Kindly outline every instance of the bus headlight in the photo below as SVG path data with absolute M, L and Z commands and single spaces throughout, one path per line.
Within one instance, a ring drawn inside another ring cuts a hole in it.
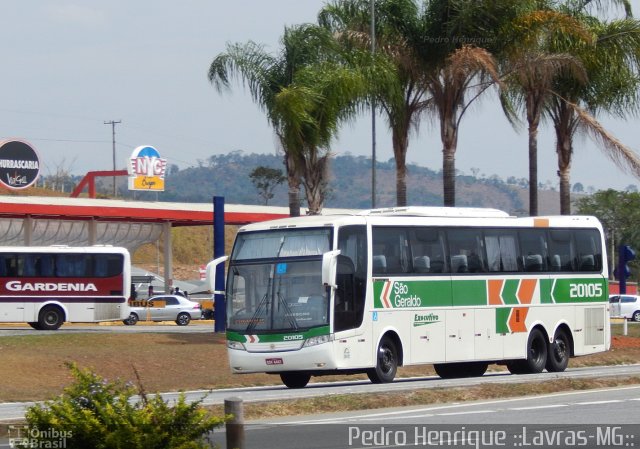
M 243 344 L 243 343 L 235 341 L 229 340 L 226 342 L 227 348 L 235 350 L 246 350 L 246 349 Z
M 322 336 L 318 336 L 312 337 L 306 340 L 303 346 L 304 347 L 308 347 L 317 345 L 329 342 L 330 340 L 330 336 L 328 335 L 320 335 Z

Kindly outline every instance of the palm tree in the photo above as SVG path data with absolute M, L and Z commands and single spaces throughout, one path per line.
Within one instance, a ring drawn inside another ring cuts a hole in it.
M 421 43 L 419 52 L 429 70 L 427 77 L 427 86 L 430 97 L 430 107 L 439 121 L 443 156 L 443 185 L 445 206 L 455 206 L 455 158 L 461 121 L 468 108 L 490 87 L 495 85 L 502 86 L 495 55 L 500 55 L 510 43 L 501 37 L 502 29 L 512 23 L 522 11 L 521 2 L 506 0 L 429 0 L 426 5 L 423 17 L 426 33 Z
M 426 89 L 423 64 L 414 50 L 414 45 L 424 36 L 418 3 L 414 0 L 377 0 L 375 4 L 376 32 L 375 39 L 376 45 L 375 52 L 391 67 L 383 72 L 388 76 L 380 76 L 381 70 L 372 71 L 373 102 L 382 108 L 392 133 L 392 144 L 396 168 L 396 206 L 407 206 L 407 181 L 406 158 L 411 130 L 417 128 L 420 114 L 424 109 Z M 370 0 L 337 0 L 325 6 L 319 15 L 320 24 L 339 36 L 346 51 L 357 49 L 364 50 L 371 47 L 371 29 Z M 377 64 L 385 64 L 379 60 Z
M 556 150 L 558 157 L 558 173 L 560 180 L 560 214 L 571 214 L 570 193 L 570 173 L 573 154 L 573 138 L 577 133 L 584 132 L 594 138 L 608 157 L 622 169 L 640 176 L 640 157 L 630 149 L 604 129 L 595 117 L 598 113 L 605 112 L 622 117 L 638 111 L 640 101 L 638 97 L 640 60 L 640 22 L 630 18 L 620 19 L 608 22 L 601 21 L 595 17 L 573 10 L 574 16 L 588 27 L 595 37 L 593 45 L 582 45 L 569 37 L 558 43 L 558 48 L 575 52 L 581 60 L 587 72 L 589 82 L 583 85 L 565 76 L 559 78 L 555 83 L 553 89 L 556 94 L 545 108 L 545 113 L 553 123 L 556 136 Z
M 277 123 L 282 132 L 283 140 L 289 148 L 296 148 L 292 151 L 300 171 L 309 208 L 307 213 L 311 215 L 319 214 L 323 207 L 327 186 L 330 145 L 342 122 L 353 117 L 357 111 L 360 99 L 368 94 L 368 84 L 361 72 L 347 68 L 337 62 L 326 62 L 314 65 L 310 65 L 299 71 L 294 78 L 294 82 L 277 94 L 274 108 Z
M 432 96 L 433 107 L 439 119 L 443 158 L 443 178 L 444 206 L 455 206 L 455 161 L 460 123 L 464 114 L 472 102 L 494 82 L 499 82 L 499 77 L 496 60 L 487 50 L 477 47 L 465 46 L 452 53 L 445 61 L 441 68 L 429 77 L 429 90 Z M 479 90 L 467 101 L 466 94 L 474 87 Z M 473 86 L 474 81 L 479 84 Z
M 300 166 L 297 155 L 301 152 L 301 148 L 292 148 L 286 136 L 281 113 L 276 115 L 276 99 L 278 94 L 293 83 L 295 74 L 304 67 L 319 61 L 328 36 L 317 27 L 308 25 L 285 28 L 281 43 L 280 53 L 274 55 L 267 52 L 263 46 L 250 41 L 243 44 L 229 44 L 224 52 L 215 57 L 209 68 L 208 77 L 213 86 L 220 92 L 230 89 L 230 80 L 235 77 L 239 78 L 248 89 L 253 99 L 265 112 L 282 147 L 289 190 L 289 207 L 291 217 L 300 215 L 299 199 L 301 180 Z
M 529 193 L 529 216 L 538 216 L 537 135 L 545 104 L 551 99 L 553 82 L 558 75 L 563 74 L 574 77 L 578 82 L 586 83 L 587 75 L 579 59 L 567 53 L 547 53 L 547 42 L 559 34 L 574 34 L 578 40 L 587 41 L 591 38 L 578 21 L 567 15 L 557 11 L 545 10 L 536 10 L 524 14 L 514 22 L 514 26 L 508 28 L 509 40 L 515 44 L 508 49 L 504 62 L 508 88 L 503 102 L 507 116 L 513 124 L 512 111 L 510 107 L 513 101 L 522 108 L 526 116 L 528 127 Z

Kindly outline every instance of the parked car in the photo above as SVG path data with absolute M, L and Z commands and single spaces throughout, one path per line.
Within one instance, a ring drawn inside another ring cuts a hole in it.
M 139 307 L 131 307 L 130 314 L 128 318 L 122 321 L 126 325 L 135 325 L 139 320 L 164 321 L 175 321 L 177 325 L 184 326 L 189 324 L 192 319 L 201 319 L 202 313 L 200 304 L 178 295 L 158 295 L 150 298 L 144 301 L 145 306 Z M 160 306 L 164 301 L 164 307 Z
M 610 315 L 613 317 L 623 317 L 640 323 L 640 296 L 636 295 L 610 295 L 609 299 L 610 305 Z

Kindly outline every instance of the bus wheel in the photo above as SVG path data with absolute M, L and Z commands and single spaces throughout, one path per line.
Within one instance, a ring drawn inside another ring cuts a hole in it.
M 44 307 L 40 312 L 39 316 L 38 325 L 41 330 L 56 330 L 63 324 L 64 320 L 64 314 L 62 310 L 56 306 L 50 305 Z
M 42 330 L 39 325 L 38 322 L 28 322 L 27 324 L 31 327 L 36 330 Z
M 280 378 L 285 386 L 296 389 L 303 388 L 307 385 L 311 377 L 309 374 L 302 372 L 286 372 L 280 374 Z
M 554 342 L 549 344 L 547 357 L 546 368 L 548 372 L 561 372 L 565 370 L 568 364 L 570 355 L 570 341 L 564 330 L 558 330 L 554 337 Z
M 507 363 L 508 370 L 513 374 L 532 374 L 539 373 L 544 369 L 547 362 L 547 342 L 542 332 L 538 329 L 534 327 L 529 336 L 527 346 L 527 358 L 523 360 L 514 360 Z
M 381 341 L 377 352 L 375 368 L 368 370 L 367 375 L 372 383 L 388 383 L 393 381 L 398 367 L 398 359 L 396 346 L 390 338 L 384 337 Z

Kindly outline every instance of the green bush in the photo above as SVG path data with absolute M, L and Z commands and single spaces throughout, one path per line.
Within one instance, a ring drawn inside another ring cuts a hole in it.
M 147 395 L 141 385 L 137 388 L 121 381 L 109 382 L 87 369 L 80 369 L 74 364 L 68 364 L 75 380 L 59 397 L 43 404 L 30 407 L 26 414 L 28 430 L 23 447 L 64 447 L 70 449 L 114 449 L 194 449 L 210 447 L 206 440 L 206 435 L 224 422 L 223 418 L 214 417 L 201 407 L 201 401 L 188 404 L 182 394 L 175 403 L 166 402 L 158 395 Z

